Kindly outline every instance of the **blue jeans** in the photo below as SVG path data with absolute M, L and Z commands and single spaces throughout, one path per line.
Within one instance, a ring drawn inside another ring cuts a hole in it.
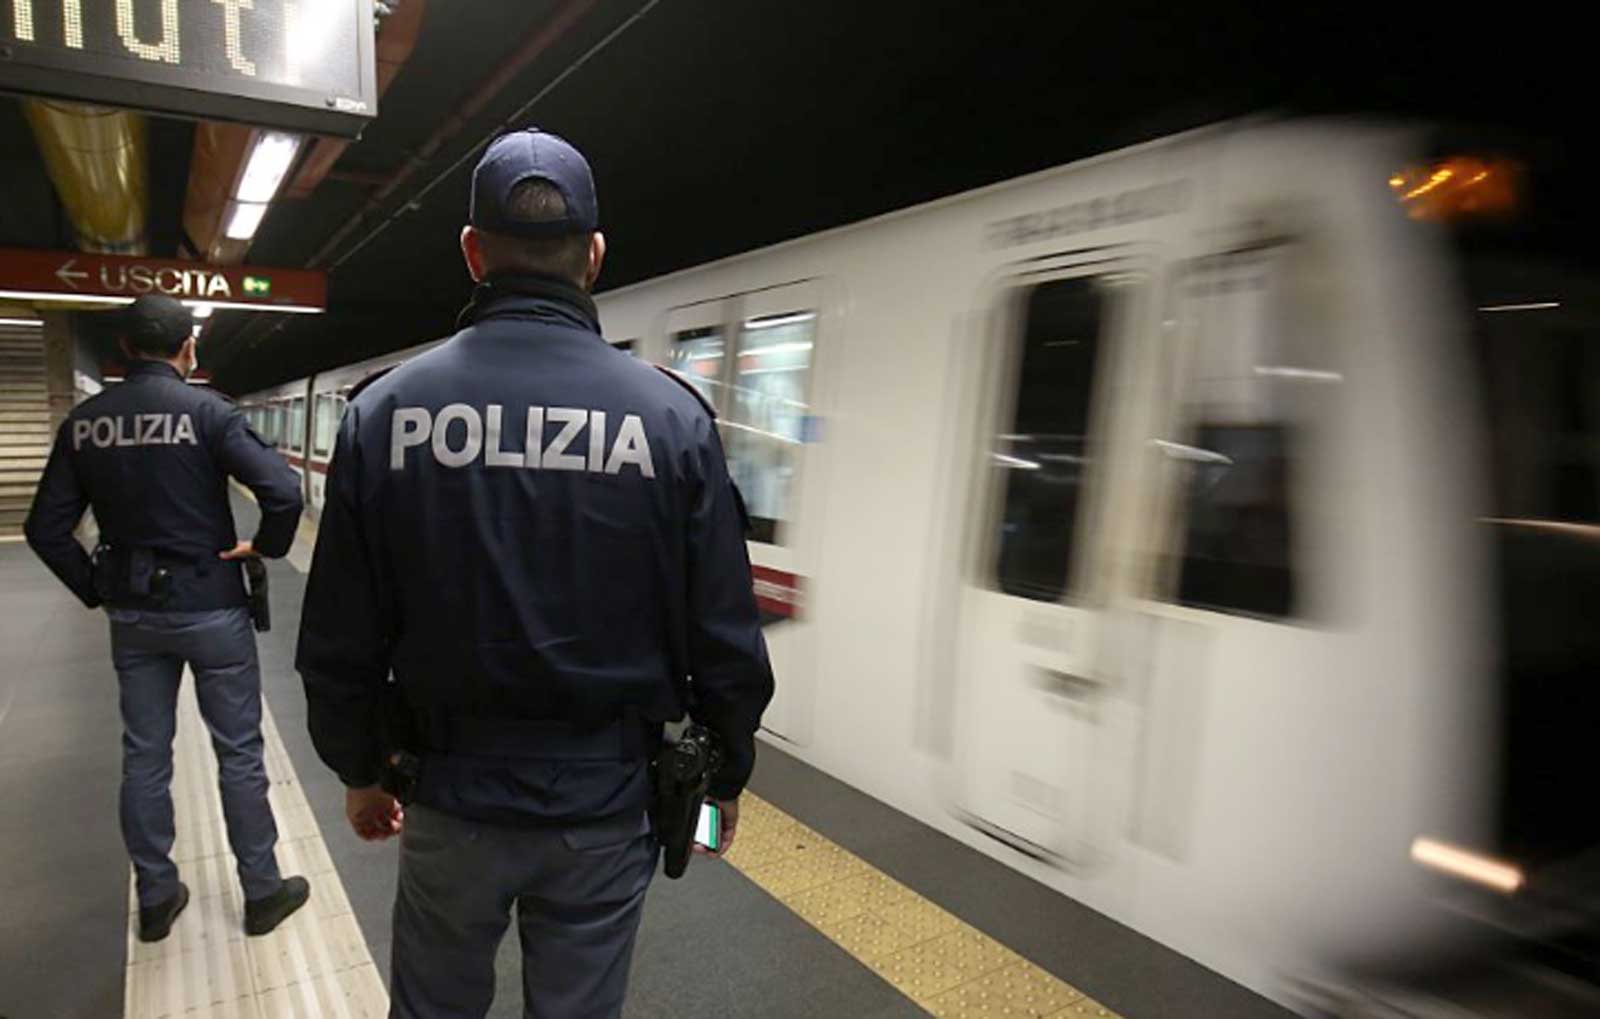
M 393 926 L 391 1019 L 478 1019 L 487 1013 L 495 996 L 495 954 L 515 908 L 523 958 L 524 1016 L 528 1019 L 613 1019 L 621 1015 L 629 967 L 645 894 L 655 870 L 658 844 L 643 815 L 567 827 L 509 828 L 463 819 L 414 804 L 406 807 Z
M 248 900 L 275 892 L 282 883 L 274 852 L 278 833 L 268 800 L 268 782 L 262 753 L 260 676 L 254 634 L 247 609 L 241 607 L 197 612 L 151 612 L 109 608 L 112 653 L 119 680 L 121 712 L 124 726 L 120 819 L 124 839 L 135 870 L 139 905 L 148 906 L 167 900 L 177 892 L 178 869 L 169 856 L 175 837 L 171 787 L 177 697 L 185 662 L 192 668 L 200 712 L 209 730 L 219 766 L 219 784 L 230 845 L 237 860 L 238 874 Z

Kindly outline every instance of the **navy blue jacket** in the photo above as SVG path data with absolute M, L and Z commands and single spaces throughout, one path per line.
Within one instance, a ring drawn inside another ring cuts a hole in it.
M 380 751 L 379 717 L 390 671 L 405 701 L 423 714 L 555 721 L 590 728 L 630 716 L 658 726 L 689 713 L 719 734 L 729 754 L 711 792 L 725 799 L 739 794 L 754 764 L 754 733 L 774 687 L 751 584 L 742 502 L 728 475 L 713 414 L 686 385 L 606 344 L 587 294 L 549 279 L 498 278 L 478 290 L 460 333 L 354 393 L 339 429 L 303 612 L 297 660 L 309 700 L 309 725 L 318 752 L 349 786 L 372 784 Z M 556 822 L 612 815 L 642 806 L 648 790 L 642 761 L 582 766 L 506 760 L 459 746 L 426 766 L 419 802 L 485 820 Z M 429 784 L 427 769 L 450 778 Z
M 138 360 L 129 365 L 124 380 L 74 408 L 61 425 L 25 525 L 25 536 L 36 553 L 87 607 L 101 603 L 92 579 L 91 560 L 73 534 L 87 506 L 93 507 L 102 542 L 120 550 L 148 549 L 163 563 L 189 564 L 210 574 L 210 582 L 181 586 L 163 608 L 181 610 L 233 607 L 246 602 L 239 564 L 218 561 L 217 555 L 238 543 L 226 482 L 231 475 L 254 492 L 262 515 L 253 546 L 265 557 L 283 556 L 291 545 L 302 507 L 299 478 L 280 454 L 251 429 L 242 413 L 218 394 L 185 383 L 175 369 L 165 362 Z

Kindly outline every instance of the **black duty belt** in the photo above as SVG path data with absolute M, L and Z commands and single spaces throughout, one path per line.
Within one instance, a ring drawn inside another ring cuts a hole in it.
M 660 739 L 658 725 L 653 739 L 650 727 L 637 719 L 624 719 L 601 725 L 585 727 L 563 720 L 543 720 L 456 715 L 439 719 L 435 740 L 443 744 L 432 749 L 450 755 L 477 755 L 530 760 L 597 761 L 623 761 L 643 759 L 653 754 Z
M 96 587 L 105 603 L 113 607 L 175 611 L 199 611 L 245 605 L 247 600 L 241 568 L 238 563 L 223 560 L 191 561 L 148 549 L 103 545 L 95 552 L 94 563 Z

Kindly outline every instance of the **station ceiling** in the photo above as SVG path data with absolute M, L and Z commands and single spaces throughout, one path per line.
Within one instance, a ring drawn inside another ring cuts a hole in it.
M 1234 115 L 1256 112 L 1359 112 L 1448 118 L 1552 139 L 1577 176 L 1595 146 L 1574 127 L 1571 86 L 1583 66 L 1577 38 L 1529 20 L 1477 21 L 1444 11 L 1224 2 L 1202 5 L 945 0 L 589 0 L 574 21 L 430 157 L 417 152 L 495 68 L 575 0 L 431 0 L 412 56 L 381 101 L 378 118 L 308 198 L 275 202 L 248 255 L 249 263 L 295 267 L 317 256 L 331 271 L 330 312 L 317 317 L 218 312 L 201 353 L 222 390 L 239 393 L 447 333 L 470 288 L 457 248 L 474 151 L 506 119 L 559 131 L 585 151 L 594 167 L 610 249 L 602 290 Z M 67 248 L 73 242 L 17 103 L 0 100 L 0 245 Z M 150 254 L 174 254 L 195 128 L 185 122 L 151 118 Z M 412 158 L 418 165 L 389 199 L 371 203 L 382 181 Z M 1593 236 L 1592 213 L 1573 235 Z

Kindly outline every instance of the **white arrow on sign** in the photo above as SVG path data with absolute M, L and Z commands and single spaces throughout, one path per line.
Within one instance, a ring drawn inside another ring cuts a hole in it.
M 56 270 L 55 275 L 66 285 L 76 291 L 79 287 L 71 281 L 75 279 L 86 279 L 89 274 L 85 272 L 72 270 L 76 259 L 70 258 Z

